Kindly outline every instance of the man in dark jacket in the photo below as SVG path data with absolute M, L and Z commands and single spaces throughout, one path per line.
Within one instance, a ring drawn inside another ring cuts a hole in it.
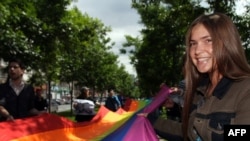
M 25 70 L 25 67 L 22 61 L 18 59 L 13 59 L 9 61 L 8 70 L 8 78 L 10 79 L 7 79 L 6 83 L 0 85 L 0 112 L 1 118 L 0 116 L 0 121 L 11 120 L 28 117 L 30 116 L 37 115 L 43 113 L 35 109 L 34 104 L 34 97 L 35 99 L 34 88 L 30 85 L 25 83 L 23 79 L 23 75 Z
M 118 110 L 121 106 L 121 103 L 115 94 L 114 89 L 115 88 L 109 88 L 108 91 L 109 96 L 107 98 L 105 102 L 105 107 L 114 112 Z

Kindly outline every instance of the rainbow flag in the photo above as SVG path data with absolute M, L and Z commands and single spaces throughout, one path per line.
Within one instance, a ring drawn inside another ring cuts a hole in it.
M 33 118 L 18 119 L 13 122 L 9 121 L 3 122 L 0 123 L 0 141 L 129 141 L 133 140 L 148 141 L 157 141 L 158 139 L 150 123 L 146 117 L 142 116 L 138 116 L 137 113 L 143 112 L 148 113 L 152 112 L 164 102 L 164 99 L 169 95 L 170 91 L 167 86 L 163 86 L 160 91 L 153 100 L 128 100 L 125 105 L 124 109 L 120 109 L 116 112 L 110 111 L 103 106 L 101 106 L 98 112 L 94 118 L 90 122 L 86 122 L 78 123 L 72 121 L 54 114 L 44 114 L 39 116 L 31 117 Z

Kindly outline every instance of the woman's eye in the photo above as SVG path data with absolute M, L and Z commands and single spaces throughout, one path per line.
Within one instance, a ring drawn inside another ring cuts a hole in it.
M 191 47 L 197 44 L 194 42 L 190 42 L 189 46 Z
M 212 42 L 212 39 L 207 39 L 206 42 L 208 43 Z

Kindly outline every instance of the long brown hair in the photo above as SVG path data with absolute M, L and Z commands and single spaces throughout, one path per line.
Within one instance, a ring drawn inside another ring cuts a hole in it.
M 218 69 L 219 73 L 226 77 L 234 80 L 238 80 L 250 76 L 250 68 L 246 58 L 240 37 L 237 29 L 233 22 L 229 17 L 224 14 L 220 13 L 215 13 L 208 15 L 202 15 L 195 19 L 190 26 L 186 35 L 186 50 L 187 56 L 185 66 L 185 74 L 186 90 L 184 106 L 183 113 L 183 133 L 185 139 L 187 139 L 188 122 L 190 111 L 191 106 L 195 91 L 200 81 L 206 74 L 200 74 L 193 64 L 189 54 L 190 50 L 190 43 L 191 35 L 193 27 L 198 24 L 202 24 L 206 28 L 210 34 L 212 38 L 213 48 L 214 61 L 216 62 L 216 68 Z

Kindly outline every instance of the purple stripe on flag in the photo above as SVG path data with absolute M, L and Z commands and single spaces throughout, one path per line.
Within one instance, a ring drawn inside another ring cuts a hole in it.
M 170 94 L 171 92 L 170 88 L 169 88 L 165 85 L 163 85 L 160 90 L 153 99 L 151 103 L 144 108 L 143 113 L 150 113 L 157 109 L 162 103 L 163 105 L 163 103 Z
M 154 130 L 151 124 L 146 117 L 142 116 L 137 116 L 136 119 L 133 124 L 128 131 L 126 135 L 123 139 L 123 141 L 157 141 L 160 139 L 158 139 Z

